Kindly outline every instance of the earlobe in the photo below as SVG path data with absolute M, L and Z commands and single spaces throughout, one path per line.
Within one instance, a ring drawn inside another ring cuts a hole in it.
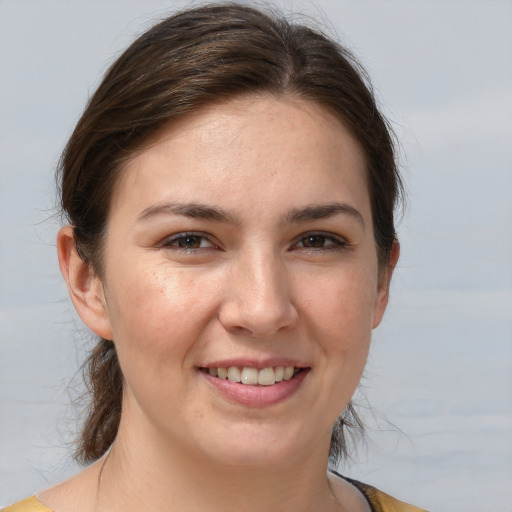
M 67 285 L 70 297 L 77 312 L 87 327 L 100 337 L 111 340 L 112 334 L 102 283 L 90 264 L 84 261 L 79 255 L 75 241 L 73 227 L 68 225 L 60 229 L 57 238 L 58 259 L 61 272 Z
M 382 319 L 388 303 L 390 286 L 392 275 L 398 261 L 400 253 L 400 245 L 397 238 L 395 240 L 389 254 L 389 258 L 388 265 L 380 271 L 375 307 L 374 309 L 373 328 L 376 328 L 380 323 Z

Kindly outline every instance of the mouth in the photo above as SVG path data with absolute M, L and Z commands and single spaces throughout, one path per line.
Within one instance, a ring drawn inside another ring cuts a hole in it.
M 282 366 L 258 368 L 254 367 L 245 367 L 231 366 L 229 367 L 203 367 L 199 370 L 208 374 L 212 377 L 222 380 L 227 380 L 234 383 L 240 383 L 249 386 L 271 386 L 285 381 L 289 381 L 293 379 L 299 374 L 307 370 L 307 368 L 300 368 L 292 366 Z

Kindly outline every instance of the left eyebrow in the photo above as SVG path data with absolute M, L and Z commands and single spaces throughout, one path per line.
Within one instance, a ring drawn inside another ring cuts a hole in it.
M 299 209 L 293 209 L 284 218 L 285 223 L 300 223 L 315 220 L 329 218 L 340 214 L 349 216 L 355 219 L 365 228 L 365 223 L 362 214 L 355 208 L 345 203 L 336 202 L 336 203 L 323 204 L 319 205 L 309 205 Z
M 154 205 L 144 210 L 137 219 L 139 221 L 145 221 L 156 216 L 167 215 L 174 215 L 200 219 L 210 220 L 229 223 L 236 224 L 237 220 L 228 212 L 220 208 L 197 203 L 178 203 L 172 202 Z

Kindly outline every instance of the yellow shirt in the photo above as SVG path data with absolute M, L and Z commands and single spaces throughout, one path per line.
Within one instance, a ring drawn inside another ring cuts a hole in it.
M 361 491 L 366 498 L 370 505 L 372 512 L 427 512 L 426 510 L 410 505 L 395 498 L 366 484 L 349 479 L 346 479 Z
M 53 512 L 34 497 L 31 497 L 8 507 L 3 509 L 1 512 Z
M 373 512 L 426 512 L 425 510 L 409 505 L 394 498 L 370 486 L 357 482 L 351 481 L 364 494 L 371 506 Z M 31 497 L 6 508 L 1 512 L 53 512 L 34 497 Z

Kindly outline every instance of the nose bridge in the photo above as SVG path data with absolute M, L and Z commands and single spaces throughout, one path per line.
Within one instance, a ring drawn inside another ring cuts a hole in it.
M 270 247 L 261 247 L 258 249 L 245 252 L 233 266 L 229 281 L 230 291 L 227 299 L 221 309 L 220 320 L 228 330 L 240 332 L 259 337 L 269 336 L 284 328 L 289 328 L 294 324 L 298 316 L 292 301 L 291 292 L 287 269 L 284 260 Z

